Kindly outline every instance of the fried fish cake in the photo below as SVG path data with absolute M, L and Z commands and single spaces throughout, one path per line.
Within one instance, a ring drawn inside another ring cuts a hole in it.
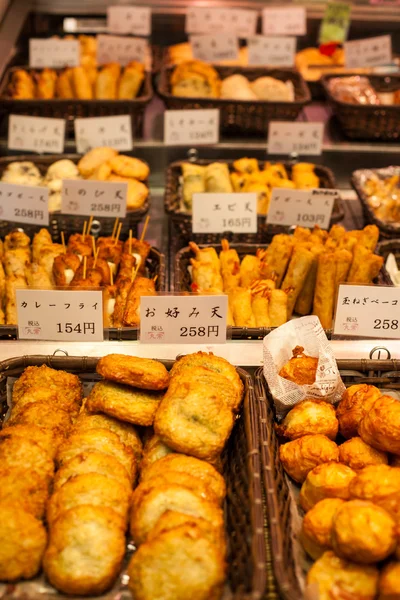
M 70 398 L 63 396 L 62 389 L 57 390 L 36 385 L 27 385 L 22 393 L 18 395 L 18 400 L 16 403 L 13 399 L 12 410 L 14 414 L 15 414 L 22 410 L 25 405 L 38 402 L 42 403 L 47 403 L 52 410 L 63 410 L 75 418 L 79 412 L 79 403 L 71 402 Z
M 358 426 L 364 416 L 371 408 L 373 404 L 381 395 L 380 390 L 374 386 L 363 384 L 358 384 L 349 387 L 345 392 L 337 408 L 337 416 L 339 423 L 340 433 L 347 439 L 358 435 Z
M 169 454 L 174 453 L 174 451 L 161 441 L 157 435 L 152 435 L 145 443 L 143 450 L 143 454 L 140 466 L 141 477 L 143 477 L 148 467 L 149 467 L 155 462 L 168 455 Z
M 125 539 L 124 522 L 117 513 L 107 507 L 89 506 L 82 505 L 69 510 L 54 522 L 50 531 L 49 544 L 44 555 L 43 566 L 47 577 L 52 585 L 58 590 L 67 594 L 82 595 L 97 595 L 109 590 L 119 573 L 125 552 Z
M 0 504 L 4 503 L 20 507 L 26 512 L 39 519 L 43 518 L 49 493 L 49 486 L 47 481 L 35 471 L 26 472 L 23 464 L 18 467 L 12 467 L 0 466 Z
M 47 539 L 46 530 L 41 522 L 18 505 L 1 501 L 0 506 L 1 517 L 0 522 L 0 581 L 7 581 L 11 582 L 23 579 L 31 579 L 40 571 L 42 557 L 46 547 Z
M 161 392 L 153 392 L 146 390 L 135 389 L 131 387 L 108 381 L 101 381 L 94 386 L 87 399 L 86 405 L 88 410 L 93 412 L 100 411 L 123 421 L 144 426 L 148 426 L 153 424 L 154 418 L 162 398 Z
M 380 573 L 379 586 L 379 600 L 398 600 L 400 597 L 400 562 L 391 562 L 386 564 Z
M 383 464 L 388 464 L 388 457 L 386 453 L 378 450 L 367 444 L 359 437 L 353 437 L 348 440 L 339 446 L 339 450 L 340 462 L 345 464 L 354 470 L 358 471 L 367 466 Z
M 358 431 L 361 438 L 367 443 L 379 450 L 395 454 L 400 455 L 400 402 L 391 396 L 385 395 L 377 399 L 373 404 L 368 412 L 364 416 L 359 425 Z
M 292 440 L 310 434 L 322 434 L 335 441 L 338 430 L 338 422 L 333 405 L 322 400 L 316 399 L 305 399 L 297 404 L 289 411 L 280 425 L 276 425 L 276 430 L 279 435 Z
M 376 503 L 393 493 L 400 491 L 400 468 L 392 467 L 383 465 L 375 465 L 366 467 L 360 471 L 351 483 L 349 489 L 351 498 L 367 500 Z
M 97 168 L 104 163 L 109 161 L 118 155 L 118 153 L 115 149 L 108 147 L 97 147 L 92 149 L 83 156 L 78 163 L 78 168 L 81 175 L 86 178 L 90 177 Z
M 345 465 L 334 462 L 330 462 L 319 465 L 309 472 L 301 488 L 299 500 L 302 508 L 306 511 L 310 510 L 316 503 L 325 498 L 341 498 L 347 500 L 350 496 L 349 487 L 353 479 L 357 476 L 355 472 Z
M 316 503 L 306 514 L 303 520 L 300 538 L 302 544 L 307 553 L 315 560 L 319 558 L 325 551 L 332 548 L 331 535 L 333 524 L 333 519 L 335 514 L 345 501 L 338 498 L 326 498 Z
M 315 435 L 306 435 L 302 437 L 281 445 L 279 449 L 279 457 L 286 472 L 297 482 L 302 483 L 306 478 L 308 474 L 314 467 L 327 462 L 339 462 L 339 449 L 335 442 L 334 442 L 324 435 L 317 434 Z
M 62 438 L 53 433 L 51 430 L 34 425 L 9 425 L 0 432 L 0 439 L 8 435 L 30 439 L 32 439 L 53 459 L 62 440 Z
M 128 567 L 129 587 L 136 600 L 186 600 L 190 598 L 198 600 L 217 600 L 221 597 L 225 574 L 224 558 L 212 542 L 204 536 L 202 531 L 197 525 L 187 524 L 161 534 L 157 537 L 141 546 L 133 556 Z
M 12 409 L 10 418 L 7 422 L 7 428 L 12 425 L 30 425 L 34 424 L 46 430 L 51 430 L 54 434 L 62 439 L 69 434 L 72 424 L 71 415 L 63 409 L 56 408 L 46 402 L 38 401 L 25 404 L 20 408 L 19 406 Z
M 171 378 L 170 387 L 175 385 L 179 386 L 184 381 L 193 381 L 194 385 L 202 386 L 204 382 L 207 385 L 212 385 L 216 391 L 224 401 L 227 407 L 234 412 L 238 412 L 241 402 L 241 397 L 236 393 L 235 386 L 223 375 L 203 367 L 193 366 L 189 369 L 186 369 L 183 374 L 175 376 Z
M 32 471 L 37 473 L 47 484 L 51 481 L 54 474 L 54 464 L 52 460 L 44 450 L 33 440 L 8 434 L 6 430 L 0 440 L 0 464 L 5 467 L 20 469 L 22 464 L 28 473 Z
M 134 178 L 140 181 L 144 181 L 148 178 L 150 171 L 148 165 L 139 159 L 132 157 L 124 155 L 119 155 L 112 158 L 109 163 L 111 167 L 113 172 L 120 176 Z
M 20 397 L 28 388 L 31 393 L 34 388 L 45 388 L 53 390 L 62 394 L 61 398 L 73 408 L 73 404 L 80 406 L 83 395 L 81 382 L 77 376 L 67 372 L 50 368 L 45 365 L 39 367 L 31 366 L 26 368 L 21 376 L 14 384 L 12 397 L 14 403 L 17 403 Z
M 158 391 L 167 388 L 169 383 L 169 374 L 163 364 L 158 361 L 151 359 L 146 359 L 119 354 L 109 354 L 99 360 L 96 369 L 97 373 L 106 379 L 138 388 Z

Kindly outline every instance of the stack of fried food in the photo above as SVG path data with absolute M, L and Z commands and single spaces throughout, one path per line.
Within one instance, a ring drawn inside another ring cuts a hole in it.
M 267 249 L 258 249 L 255 255 L 245 255 L 241 260 L 235 248 L 230 248 L 227 240 L 221 240 L 222 249 L 219 256 L 213 247 L 200 248 L 191 241 L 190 246 L 195 255 L 191 262 L 192 291 L 202 294 L 227 294 L 229 301 L 228 324 L 241 327 L 272 327 L 281 325 L 292 318 L 293 314 L 303 315 L 316 314 L 325 329 L 331 329 L 338 286 L 342 282 L 370 284 L 376 278 L 383 264 L 383 258 L 373 254 L 380 234 L 378 228 L 373 225 L 366 226 L 363 230 L 347 232 L 341 225 L 334 225 L 328 233 L 317 226 L 312 230 L 297 226 L 293 235 L 283 234 L 275 235 Z
M 378 171 L 369 171 L 365 177 L 362 187 L 367 199 L 369 205 L 378 219 L 392 223 L 400 223 L 400 178 L 398 168 L 395 167 L 390 169 L 391 173 L 387 175 L 383 174 L 388 170 Z
M 169 46 L 167 52 L 167 64 L 175 66 L 185 62 L 190 62 L 194 60 L 193 56 L 192 47 L 190 41 Z M 216 64 L 227 66 L 248 66 L 248 51 L 246 46 L 244 46 L 239 48 L 238 57 L 236 60 L 226 60 L 218 61 Z
M 286 442 L 279 447 L 279 455 L 284 469 L 293 480 L 301 485 L 299 503 L 305 513 L 300 538 L 304 548 L 310 557 L 316 561 L 307 574 L 307 582 L 317 587 L 320 600 L 331 600 L 333 588 L 337 597 L 389 600 L 400 597 L 400 555 L 398 548 L 400 527 L 400 401 L 392 396 L 384 395 L 374 385 L 359 384 L 348 387 L 337 407 L 321 400 L 307 398 L 289 411 L 281 424 L 276 426 L 277 434 Z M 313 382 L 303 377 L 315 374 L 318 359 L 296 354 L 280 371 L 280 375 L 301 385 Z M 387 561 L 381 571 L 378 564 Z

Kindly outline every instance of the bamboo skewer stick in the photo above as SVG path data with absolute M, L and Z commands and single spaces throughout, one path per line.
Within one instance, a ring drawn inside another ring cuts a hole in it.
M 82 236 L 85 237 L 86 233 L 87 222 L 85 220 L 83 226 Z
M 86 273 L 87 261 L 87 257 L 85 256 L 83 260 L 83 279 L 86 279 Z
M 113 271 L 111 267 L 111 265 L 109 265 L 110 277 L 110 284 L 111 286 L 115 285 L 113 283 Z
M 141 241 L 142 243 L 145 237 L 149 221 L 150 217 L 151 216 L 147 215 L 146 218 L 145 222 L 140 239 L 140 243 Z
M 92 242 L 92 246 L 93 256 L 96 257 L 96 248 L 94 236 L 91 236 Z
M 132 229 L 130 229 L 129 232 L 129 253 L 131 256 L 132 252 Z
M 92 225 L 93 220 L 93 216 L 91 215 L 89 219 L 88 228 L 87 227 L 87 232 L 90 236 L 90 233 Z
M 118 227 L 119 218 L 118 216 L 115 220 L 113 228 L 112 235 L 111 237 L 114 238 L 115 235 Z
M 64 231 L 61 232 L 61 236 L 62 244 L 64 249 L 64 253 L 66 253 L 66 249 L 65 238 Z
M 117 244 L 119 239 L 122 227 L 122 223 L 123 222 L 119 223 L 117 234 L 115 239 L 114 244 L 115 245 Z

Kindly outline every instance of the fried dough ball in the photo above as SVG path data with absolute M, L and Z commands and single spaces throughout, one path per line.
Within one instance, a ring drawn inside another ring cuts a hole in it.
M 351 498 L 366 500 L 376 503 L 393 493 L 400 492 L 400 468 L 396 468 L 385 465 L 375 465 L 366 467 L 358 473 L 356 478 L 351 482 L 349 490 Z
M 140 466 L 141 477 L 143 478 L 148 467 L 149 467 L 155 462 L 168 455 L 169 454 L 174 453 L 174 451 L 161 441 L 157 435 L 152 435 L 145 443 L 143 450 L 143 456 L 141 461 Z
M 284 470 L 296 481 L 301 483 L 306 479 L 307 475 L 312 469 L 320 464 L 333 461 L 338 463 L 339 459 L 339 450 L 335 442 L 334 442 L 324 435 L 317 434 L 315 435 L 306 435 L 280 446 L 279 450 L 279 454 Z
M 169 381 L 169 374 L 163 364 L 158 361 L 151 359 L 146 359 L 119 354 L 110 354 L 98 360 L 96 370 L 99 374 L 106 379 L 142 389 L 153 390 L 163 390 L 168 387 Z
M 301 534 L 300 538 L 303 546 L 307 553 L 315 560 L 319 558 L 325 551 L 332 548 L 331 537 L 333 522 L 333 518 L 337 510 L 345 501 L 339 498 L 327 498 L 316 503 L 306 514 L 303 520 Z
M 292 440 L 310 434 L 322 434 L 335 441 L 338 430 L 338 423 L 333 405 L 322 400 L 314 399 L 305 399 L 294 406 L 287 414 L 281 424 L 276 426 L 276 430 L 279 435 L 288 438 Z
M 89 410 L 95 412 L 97 411 L 105 413 L 123 421 L 144 426 L 149 426 L 153 424 L 155 415 L 162 399 L 162 394 L 145 390 L 141 390 L 108 381 L 101 381 L 93 387 L 87 399 L 86 405 Z
M 136 600 L 186 600 L 190 598 L 198 600 L 220 599 L 225 577 L 225 565 L 223 557 L 217 547 L 205 537 L 202 529 L 194 524 L 184 524 L 162 534 L 142 545 L 133 556 L 128 567 L 129 587 Z
M 82 595 L 98 595 L 109 589 L 119 573 L 125 552 L 125 539 L 124 522 L 117 513 L 107 507 L 89 506 L 82 505 L 69 510 L 54 522 L 50 531 L 49 544 L 44 556 L 43 566 L 47 577 L 52 585 L 58 590 L 67 594 Z
M 359 437 L 353 437 L 339 446 L 339 458 L 340 462 L 345 464 L 357 472 L 367 466 L 383 464 L 388 464 L 388 459 L 387 454 L 378 450 L 367 444 Z
M 394 454 L 400 455 L 400 402 L 396 399 L 390 396 L 385 395 L 376 400 L 370 409 L 364 416 L 359 425 L 359 435 L 365 442 L 382 451 L 390 452 Z
M 62 409 L 53 407 L 53 405 L 46 402 L 39 401 L 23 405 L 19 410 L 19 406 L 12 410 L 11 415 L 7 423 L 7 428 L 12 425 L 36 425 L 47 430 L 51 430 L 54 434 L 62 439 L 68 435 L 72 424 L 71 415 L 66 411 Z
M 338 557 L 333 551 L 327 551 L 313 564 L 307 575 L 307 585 L 318 593 L 318 600 L 333 600 L 332 590 L 335 594 L 334 598 L 339 600 L 350 599 L 374 600 L 377 592 L 379 572 L 375 566 L 360 565 Z
M 62 370 L 57 370 L 50 368 L 43 364 L 41 367 L 30 366 L 26 368 L 20 377 L 15 383 L 13 387 L 13 396 L 12 394 L 13 403 L 17 403 L 22 395 L 27 391 L 34 394 L 36 388 L 44 388 L 55 391 L 59 396 L 60 407 L 66 409 L 75 409 L 75 405 L 80 406 L 83 395 L 81 382 L 77 376 Z
M 0 504 L 18 505 L 26 512 L 39 519 L 43 517 L 45 510 L 49 492 L 48 481 L 35 471 L 26 472 L 23 464 L 18 467 L 9 468 L 5 466 L 0 466 Z
M 390 562 L 384 567 L 380 573 L 379 583 L 378 587 L 379 591 L 379 600 L 399 600 L 400 596 L 400 562 Z
M 0 431 L 0 439 L 8 435 L 30 439 L 33 439 L 52 459 L 55 456 L 58 446 L 61 442 L 63 438 L 54 435 L 52 431 L 35 425 L 11 425 Z
M 12 502 L 8 503 L 1 501 L 0 506 L 1 517 L 0 522 L 0 581 L 16 581 L 22 579 L 31 579 L 40 571 L 42 557 L 46 547 L 47 539 L 46 530 L 41 522 L 22 508 Z
M 332 546 L 337 555 L 350 560 L 352 558 L 357 562 L 365 564 L 372 564 L 383 560 L 393 552 L 396 546 L 395 523 L 391 516 L 383 509 L 368 501 L 360 500 L 350 500 L 337 510 L 333 518 L 332 537 Z
M 358 426 L 365 414 L 369 411 L 373 404 L 381 395 L 380 390 L 374 386 L 363 384 L 358 384 L 350 387 L 346 390 L 337 408 L 337 416 L 339 423 L 339 428 L 341 435 L 347 439 L 358 435 Z
M 22 464 L 27 473 L 32 471 L 37 473 L 48 485 L 52 479 L 54 474 L 54 465 L 52 460 L 44 450 L 33 440 L 26 438 L 11 435 L 5 430 L 3 435 L 0 439 L 0 464 L 4 467 L 20 469 Z
M 349 486 L 352 480 L 356 477 L 356 473 L 351 469 L 345 465 L 334 462 L 330 462 L 318 466 L 308 473 L 307 477 L 301 488 L 299 500 L 300 504 L 304 511 L 308 511 L 319 501 L 326 498 L 341 498 L 346 500 L 350 497 Z
M 301 346 L 297 346 L 292 350 L 293 356 L 280 370 L 278 375 L 299 385 L 310 385 L 315 382 L 318 363 L 318 358 L 307 356 L 304 352 L 304 348 Z

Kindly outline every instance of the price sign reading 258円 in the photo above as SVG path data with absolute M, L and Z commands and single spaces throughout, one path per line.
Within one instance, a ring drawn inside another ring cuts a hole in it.
M 127 190 L 128 184 L 124 182 L 90 181 L 86 180 L 72 180 L 64 179 L 62 187 L 62 213 L 67 214 L 73 214 L 86 216 L 91 215 L 100 217 L 123 218 L 126 216 L 126 206 Z

